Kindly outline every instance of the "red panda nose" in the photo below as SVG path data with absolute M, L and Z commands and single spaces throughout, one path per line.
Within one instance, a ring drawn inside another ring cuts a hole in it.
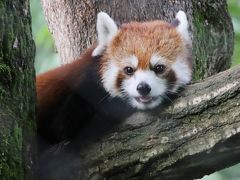
M 137 91 L 138 91 L 140 95 L 144 96 L 148 95 L 151 90 L 151 88 L 147 83 L 143 82 L 142 82 L 138 84 L 137 87 Z

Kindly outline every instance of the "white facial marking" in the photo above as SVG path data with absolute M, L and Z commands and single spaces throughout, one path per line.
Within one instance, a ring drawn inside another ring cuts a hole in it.
M 135 68 L 138 66 L 138 58 L 134 55 L 133 55 L 129 57 L 125 60 L 129 61 L 130 65 Z
M 162 57 L 157 53 L 153 53 L 150 60 L 151 65 L 154 66 L 158 64 L 161 64 L 166 65 L 166 59 Z
M 162 79 L 156 76 L 156 74 L 152 71 L 148 70 L 142 71 L 144 70 L 137 70 L 132 77 L 123 81 L 122 87 L 124 90 L 128 95 L 131 105 L 140 109 L 146 109 L 153 108 L 160 104 L 162 102 L 162 98 L 167 90 L 167 84 L 165 79 Z M 137 90 L 137 86 L 142 82 L 144 82 L 148 84 L 151 88 L 151 90 L 148 96 L 153 97 L 154 100 L 148 103 L 142 103 L 136 100 L 136 97 L 141 97 L 141 96 Z
M 97 18 L 97 25 L 98 41 L 98 45 L 94 50 L 92 54 L 92 56 L 94 56 L 101 55 L 108 44 L 113 38 L 117 33 L 118 32 L 118 28 L 114 21 L 108 14 L 104 12 L 99 12 Z
M 176 91 L 178 88 L 187 84 L 191 81 L 192 73 L 192 71 L 188 64 L 186 63 L 184 59 L 180 58 L 177 58 L 176 62 L 173 65 L 172 63 L 172 68 L 176 75 L 177 79 L 176 85 L 175 86 L 173 90 L 174 91 Z
M 112 97 L 119 96 L 120 96 L 119 92 L 118 91 L 115 86 L 115 85 L 117 78 L 117 77 L 119 70 L 118 66 L 112 61 L 110 60 L 107 68 L 104 73 L 103 72 L 102 79 L 103 85 L 106 90 L 106 91 L 110 93 Z
M 189 42 L 190 40 L 191 42 L 188 30 L 188 22 L 187 17 L 184 11 L 179 11 L 176 15 L 176 19 L 178 19 L 179 23 L 180 24 L 176 27 L 178 32 L 181 34 L 182 38 L 183 38 L 187 41 Z

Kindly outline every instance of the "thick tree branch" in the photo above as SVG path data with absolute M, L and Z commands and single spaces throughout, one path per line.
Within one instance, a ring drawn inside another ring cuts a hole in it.
M 239 66 L 192 85 L 191 84 L 171 106 L 162 112 L 161 108 L 155 115 L 140 112 L 132 115 L 120 126 L 111 133 L 104 137 L 96 143 L 87 146 L 79 152 L 79 157 L 83 157 L 90 167 L 89 174 L 99 173 L 111 179 L 160 179 L 189 179 L 202 177 L 204 175 L 215 171 L 221 168 L 229 166 L 239 161 L 240 143 L 240 139 L 233 136 L 239 136 L 240 128 L 240 66 Z

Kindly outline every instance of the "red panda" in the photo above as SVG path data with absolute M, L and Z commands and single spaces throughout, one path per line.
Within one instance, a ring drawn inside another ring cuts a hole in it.
M 162 103 L 166 95 L 170 93 L 176 93 L 178 89 L 191 81 L 192 72 L 191 49 L 191 39 L 188 30 L 188 22 L 185 13 L 179 10 L 173 23 L 169 23 L 158 20 L 150 22 L 132 22 L 125 24 L 118 28 L 113 19 L 103 12 L 98 13 L 97 22 L 98 45 L 90 48 L 77 60 L 37 76 L 36 81 L 38 103 L 37 124 L 39 134 L 50 143 L 56 143 L 69 138 L 74 137 L 77 133 L 81 132 L 84 136 L 97 131 L 103 131 L 99 126 L 108 126 L 121 119 L 127 114 L 133 110 L 138 109 L 143 110 L 155 108 Z M 95 127 L 93 129 L 89 128 L 90 124 Z

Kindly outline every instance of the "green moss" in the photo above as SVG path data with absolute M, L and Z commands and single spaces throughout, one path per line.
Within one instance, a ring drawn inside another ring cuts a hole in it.
M 211 6 L 208 1 L 193 1 L 193 37 L 193 53 L 195 61 L 194 64 L 194 69 L 195 73 L 194 76 L 194 80 L 197 80 L 205 78 L 227 69 L 230 67 L 231 62 L 231 58 L 233 50 L 233 29 L 230 17 L 227 14 L 227 7 L 225 2 L 210 2 L 215 4 Z
M 1 64 L 0 62 L 0 82 L 2 83 L 8 81 L 8 82 L 12 80 L 11 73 L 11 69 L 8 65 L 4 64 Z
M 0 1 L 0 14 L 4 14 L 5 8 L 4 10 L 5 4 L 3 1 Z
M 4 102 L 4 100 L 8 93 L 7 92 L 4 88 L 3 90 L 0 86 L 0 102 Z
M 7 129 L 1 129 L 0 136 L 0 179 L 22 179 L 23 175 L 23 170 L 21 169 L 22 163 L 21 157 L 22 151 L 22 135 L 21 128 L 19 128 L 18 124 L 15 124 L 12 132 Z
M 0 64 L 0 72 L 3 71 L 10 71 L 10 67 L 5 64 Z
M 17 179 L 19 180 L 26 179 L 24 172 L 28 175 L 28 179 L 31 179 L 33 173 L 32 169 L 34 157 L 30 156 L 34 154 L 32 142 L 35 137 L 35 87 L 34 81 L 35 77 L 33 62 L 34 60 L 34 46 L 31 33 L 30 18 L 29 14 L 26 15 L 22 9 L 26 9 L 26 5 L 30 5 L 28 1 L 19 1 L 15 0 L 9 1 L 0 1 L 0 39 L 2 40 L 0 44 L 0 125 L 1 129 L 0 134 L 0 180 Z M 8 111 L 11 116 L 5 116 Z M 27 163 L 31 160 L 31 163 Z
M 22 148 L 22 139 L 23 141 L 22 134 L 22 128 L 19 127 L 17 123 L 13 130 L 13 136 L 15 143 L 16 141 L 17 149 L 21 150 Z
M 206 64 L 207 60 L 207 54 L 205 53 L 206 52 L 201 50 L 204 48 L 199 48 L 202 46 L 198 46 L 201 44 L 202 45 L 205 43 L 200 40 L 204 37 L 205 37 L 206 32 L 204 31 L 204 27 L 202 23 L 203 22 L 203 18 L 200 13 L 198 13 L 194 12 L 196 13 L 193 17 L 194 30 L 193 31 L 194 38 L 193 43 L 193 48 L 194 52 L 193 53 L 195 61 L 194 64 L 194 80 L 196 80 L 203 79 L 205 71 L 204 67 L 207 66 L 202 64 Z

